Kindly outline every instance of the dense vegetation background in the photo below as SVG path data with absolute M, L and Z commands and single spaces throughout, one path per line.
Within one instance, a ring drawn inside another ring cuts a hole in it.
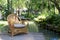
M 12 13 L 14 13 L 14 11 L 17 12 L 14 10 L 20 9 L 24 10 L 21 12 L 21 15 L 27 18 L 29 18 L 37 23 L 39 27 L 40 27 L 40 26 L 45 28 L 48 24 L 48 27 L 50 24 L 52 28 L 58 28 L 58 32 L 60 28 L 60 1 L 58 0 L 0 0 L 0 13 L 1 13 L 3 18 L 2 19 L 2 20 L 6 20 L 7 16 Z

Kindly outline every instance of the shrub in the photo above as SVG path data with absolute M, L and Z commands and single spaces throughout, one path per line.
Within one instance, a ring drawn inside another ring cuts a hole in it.
M 60 26 L 59 23 L 60 25 L 60 14 L 55 14 L 50 17 L 52 18 L 48 18 L 46 21 L 47 23 L 52 24 L 56 26 Z

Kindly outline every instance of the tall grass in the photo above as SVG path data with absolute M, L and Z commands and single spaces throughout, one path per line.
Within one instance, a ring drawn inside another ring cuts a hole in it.
M 30 20 L 28 27 L 29 32 L 38 32 L 38 26 L 35 22 L 31 21 Z

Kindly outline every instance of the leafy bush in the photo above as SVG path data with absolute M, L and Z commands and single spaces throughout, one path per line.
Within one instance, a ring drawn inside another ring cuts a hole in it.
M 56 26 L 60 26 L 59 23 L 60 25 L 60 14 L 55 14 L 50 17 L 52 18 L 48 18 L 46 21 L 47 23 L 52 24 Z
M 45 14 L 41 14 L 39 19 L 38 16 L 35 21 L 37 22 L 39 22 L 37 23 L 41 25 L 39 26 L 46 27 L 46 24 L 50 24 L 54 26 L 55 29 L 55 27 L 60 28 L 60 14 L 56 14 L 52 13 L 48 14 L 47 13 Z M 42 16 L 42 17 L 41 18 L 41 16 Z M 36 20 L 37 20 L 38 21 L 36 21 Z

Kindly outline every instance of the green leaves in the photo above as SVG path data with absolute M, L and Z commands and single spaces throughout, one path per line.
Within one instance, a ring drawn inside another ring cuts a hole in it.
M 6 5 L 7 4 L 7 0 L 0 0 L 0 5 Z
M 27 0 L 12 0 L 12 5 L 14 9 L 15 7 L 15 9 L 19 7 L 23 8 L 23 7 L 27 6 L 25 5 L 26 1 Z

